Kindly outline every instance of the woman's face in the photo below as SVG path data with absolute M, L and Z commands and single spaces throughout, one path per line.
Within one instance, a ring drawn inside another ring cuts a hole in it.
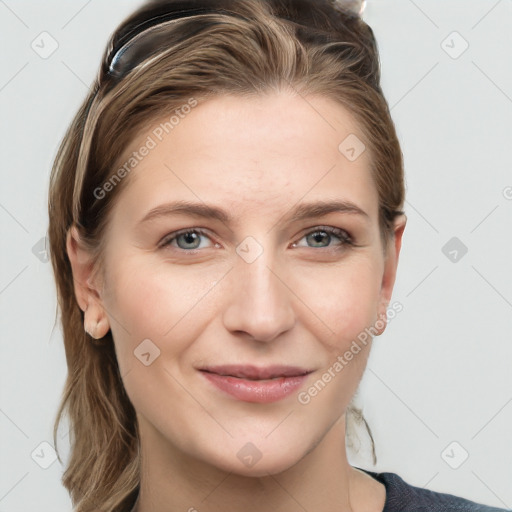
M 256 476 L 281 471 L 293 465 L 315 447 L 342 416 L 357 387 L 366 364 L 370 343 L 358 342 L 359 351 L 353 348 L 358 336 L 377 323 L 391 295 L 402 229 L 397 227 L 396 240 L 384 251 L 379 230 L 377 192 L 371 176 L 369 151 L 363 151 L 355 136 L 361 137 L 357 124 L 343 107 L 329 99 L 313 96 L 306 98 L 282 92 L 252 98 L 216 97 L 196 106 L 166 133 L 159 120 L 131 144 L 121 165 L 138 151 L 138 161 L 115 205 L 106 234 L 103 284 L 98 298 L 111 326 L 123 382 L 138 415 L 142 444 L 157 453 L 194 458 L 231 472 Z M 352 348 L 352 358 L 343 355 Z

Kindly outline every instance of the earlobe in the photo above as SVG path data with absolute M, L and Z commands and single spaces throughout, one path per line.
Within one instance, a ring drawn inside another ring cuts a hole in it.
M 84 329 L 92 338 L 96 339 L 100 339 L 106 335 L 110 328 L 109 323 L 107 318 L 104 314 L 99 316 L 98 313 L 97 308 L 90 308 L 88 307 L 84 313 Z
M 84 328 L 86 332 L 94 338 L 98 339 L 104 336 L 110 328 L 108 319 L 105 313 L 101 300 L 100 294 L 95 283 L 94 274 L 94 261 L 92 256 L 85 246 L 81 238 L 77 228 L 74 224 L 68 231 L 67 236 L 66 245 L 68 257 L 72 268 L 75 296 L 80 309 L 84 312 Z

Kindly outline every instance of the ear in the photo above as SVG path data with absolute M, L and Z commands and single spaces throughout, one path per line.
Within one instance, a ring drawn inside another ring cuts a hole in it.
M 73 276 L 75 295 L 78 304 L 81 310 L 84 311 L 84 328 L 93 338 L 98 339 L 106 335 L 110 327 L 108 319 L 101 300 L 100 289 L 100 278 L 95 274 L 94 260 L 92 256 L 81 239 L 77 227 L 74 225 L 68 230 L 66 242 L 67 253 L 71 264 Z
M 380 328 L 377 328 L 377 336 L 383 333 L 387 324 L 387 316 L 386 311 L 392 296 L 392 293 L 396 277 L 400 251 L 401 249 L 403 232 L 404 232 L 407 220 L 406 216 L 402 214 L 394 220 L 393 235 L 386 248 L 386 253 L 384 269 L 380 293 L 380 300 L 378 314 Z

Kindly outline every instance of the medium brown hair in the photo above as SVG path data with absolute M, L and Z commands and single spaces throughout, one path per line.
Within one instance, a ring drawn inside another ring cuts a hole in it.
M 57 449 L 57 429 L 65 412 L 70 420 L 70 458 L 62 480 L 70 495 L 77 512 L 102 511 L 120 512 L 129 509 L 135 501 L 140 481 L 140 453 L 135 411 L 125 391 L 119 371 L 111 331 L 97 344 L 83 329 L 84 316 L 75 297 L 72 272 L 66 249 L 66 236 L 71 226 L 77 226 L 81 237 L 100 262 L 109 212 L 129 178 L 125 178 L 101 198 L 93 192 L 113 178 L 123 152 L 140 130 L 167 113 L 171 114 L 192 99 L 199 102 L 222 94 L 246 95 L 263 94 L 273 90 L 290 89 L 301 96 L 316 94 L 331 98 L 346 108 L 355 118 L 371 157 L 371 169 L 379 199 L 379 221 L 384 241 L 392 234 L 393 221 L 403 206 L 404 192 L 402 155 L 392 119 L 380 85 L 380 67 L 377 46 L 372 30 L 358 15 L 334 0 L 190 0 L 186 1 L 160 0 L 147 3 L 119 26 L 108 45 L 100 71 L 91 91 L 73 120 L 61 144 L 52 169 L 49 194 L 49 237 L 51 258 L 56 281 L 68 370 L 67 380 L 54 427 L 54 441 Z M 144 28 L 177 12 L 198 13 L 178 20 L 171 25 L 165 47 L 140 62 L 122 78 L 115 78 L 108 72 L 112 56 Z

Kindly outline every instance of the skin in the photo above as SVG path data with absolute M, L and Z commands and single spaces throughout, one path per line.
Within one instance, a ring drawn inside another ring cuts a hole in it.
M 196 369 L 201 365 L 250 364 L 262 367 L 274 364 L 292 365 L 313 370 L 299 391 L 307 390 L 348 349 L 357 336 L 383 316 L 392 294 L 405 219 L 398 217 L 388 246 L 383 247 L 379 229 L 377 192 L 371 176 L 369 150 L 351 163 L 337 148 L 348 135 L 361 133 L 350 113 L 329 98 L 311 96 L 305 99 L 285 90 L 251 98 L 220 96 L 199 104 L 132 171 L 114 207 L 107 229 L 103 266 L 99 274 L 92 273 L 93 262 L 73 228 L 68 234 L 68 252 L 73 269 L 76 295 L 89 330 L 99 338 L 111 328 L 125 388 L 138 414 L 143 469 L 137 512 L 200 511 L 295 511 L 300 509 L 330 512 L 342 510 L 362 512 L 381 511 L 385 500 L 385 486 L 348 464 L 345 448 L 345 411 L 364 373 L 371 341 L 305 406 L 298 401 L 298 392 L 274 403 L 245 403 L 219 391 Z M 181 214 L 167 215 L 140 222 L 151 209 L 178 199 L 218 206 L 233 216 L 230 222 Z M 366 214 L 338 212 L 291 222 L 290 213 L 298 204 L 334 200 L 350 201 Z M 235 250 L 248 236 L 260 243 L 263 253 L 249 264 Z M 133 353 L 145 338 L 159 348 L 161 354 L 147 367 Z M 158 243 L 183 228 L 203 228 L 208 233 L 194 239 L 177 237 L 164 248 Z M 249 442 L 261 453 L 261 459 L 249 468 L 236 455 Z M 323 225 L 347 231 L 355 246 L 332 235 L 318 233 Z M 125 155 L 139 149 L 155 127 L 150 128 L 133 141 Z

